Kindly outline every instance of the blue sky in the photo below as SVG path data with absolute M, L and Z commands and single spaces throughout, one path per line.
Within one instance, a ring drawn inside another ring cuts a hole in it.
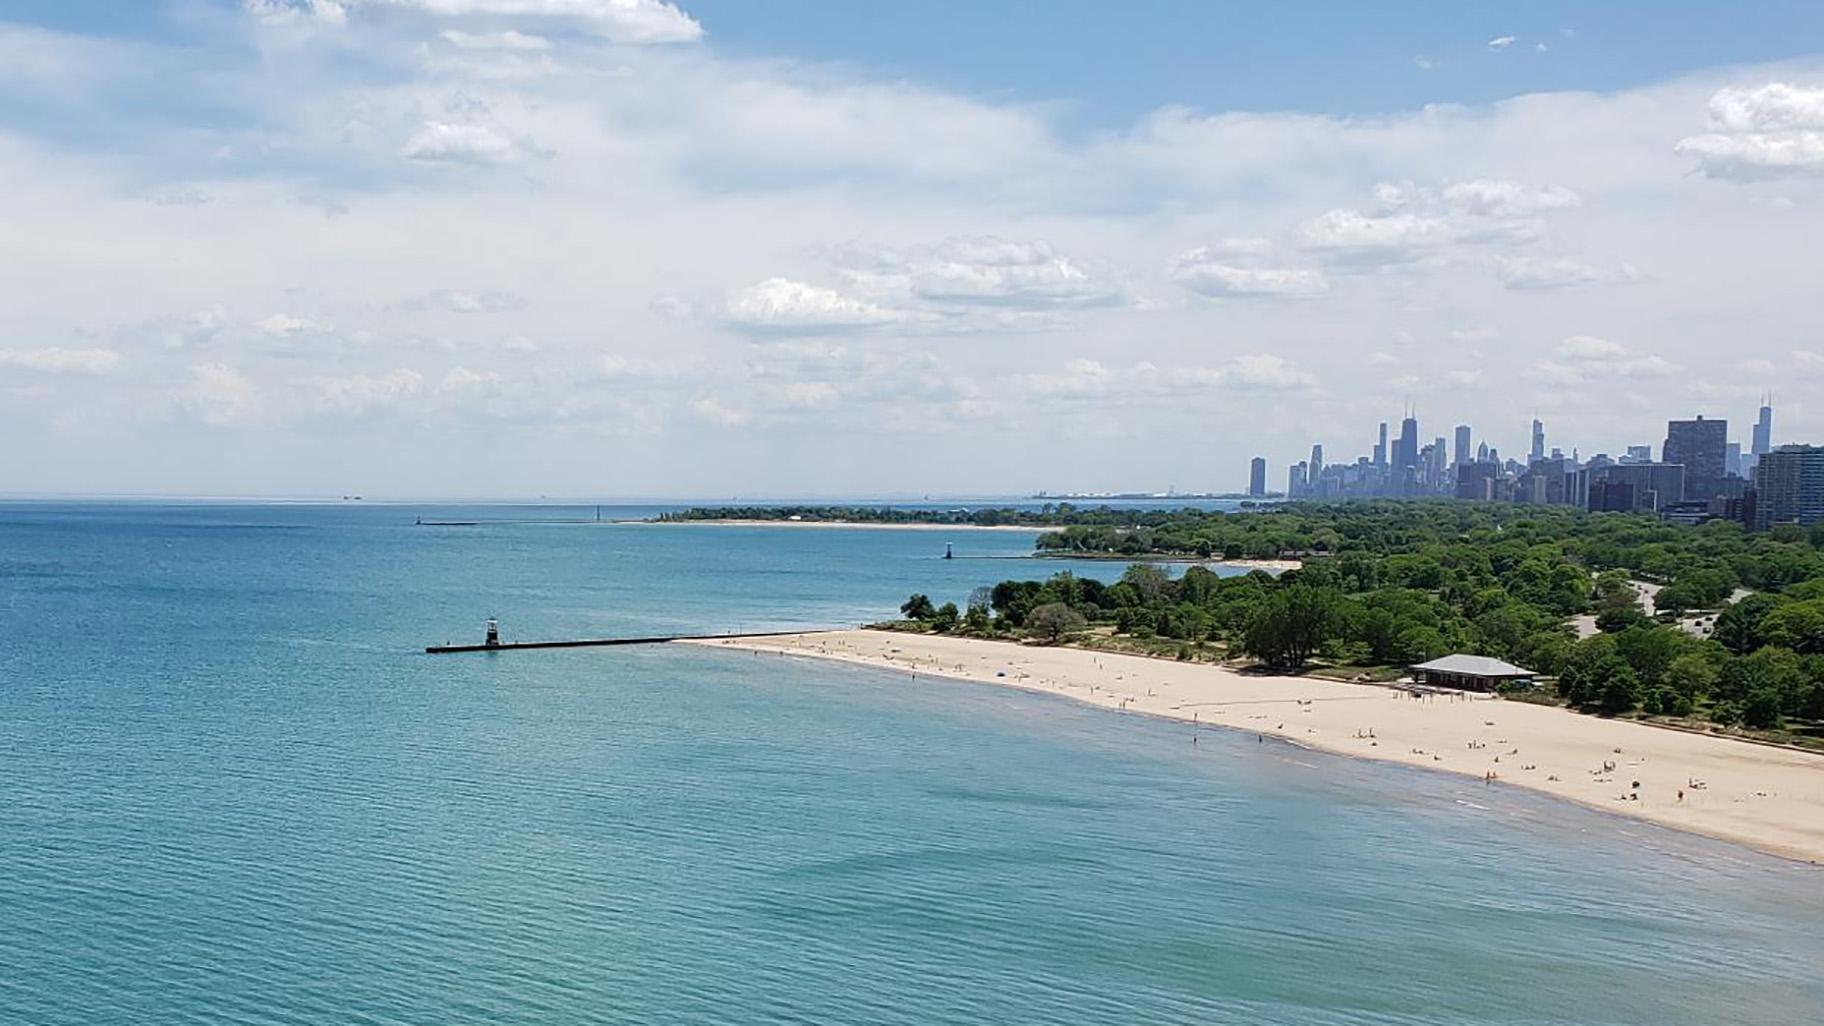
M 1824 437 L 1824 346 L 1812 326 L 1815 240 L 1824 229 L 1824 6 L 1793 3 L 1416 4 L 756 3 L 730 0 L 13 0 L 0 17 L 0 281 L 0 431 L 23 442 L 0 453 L 5 490 L 410 495 L 469 490 L 447 469 L 487 453 L 496 494 L 684 495 L 1236 487 L 1255 452 L 1282 466 L 1320 441 L 1338 459 L 1366 450 L 1375 423 L 1415 402 L 1427 438 L 1463 421 L 1502 450 L 1518 451 L 1537 407 L 1555 444 L 1589 453 L 1657 440 L 1666 418 L 1700 412 L 1746 423 L 1763 388 L 1778 392 L 1777 440 Z

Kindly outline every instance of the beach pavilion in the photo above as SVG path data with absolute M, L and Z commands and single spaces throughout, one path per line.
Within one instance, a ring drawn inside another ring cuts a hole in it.
M 1491 691 L 1503 683 L 1514 682 L 1530 683 L 1535 675 L 1533 671 L 1490 657 L 1461 654 L 1453 654 L 1409 667 L 1414 682 L 1427 686 L 1462 690 Z

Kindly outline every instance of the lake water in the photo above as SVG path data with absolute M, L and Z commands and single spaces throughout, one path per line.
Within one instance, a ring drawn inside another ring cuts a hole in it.
M 670 647 L 426 657 L 423 644 L 476 638 L 487 614 L 523 638 L 831 625 L 885 617 L 913 590 L 961 603 L 972 587 L 1070 565 L 987 557 L 1030 551 L 1030 534 L 816 529 L 499 524 L 460 528 L 413 527 L 413 519 L 512 516 L 511 510 L 403 506 L 0 504 L 0 1024 L 869 1023 L 1744 1024 L 1824 1022 L 1824 878 L 1818 870 L 1506 790 L 1206 731 L 1193 749 L 1186 727 L 1012 691 L 770 657 Z

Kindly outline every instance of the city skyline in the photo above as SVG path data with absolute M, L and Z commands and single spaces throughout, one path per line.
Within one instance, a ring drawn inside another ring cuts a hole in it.
M 1535 414 L 1528 426 L 1525 459 L 1506 457 L 1484 437 L 1476 439 L 1474 424 L 1455 424 L 1450 441 L 1441 435 L 1421 447 L 1418 412 L 1410 403 L 1404 408 L 1399 434 L 1388 443 L 1388 422 L 1380 421 L 1367 454 L 1339 463 L 1322 463 L 1323 442 L 1312 445 L 1312 459 L 1287 463 L 1287 498 L 1351 498 L 1440 495 L 1462 498 L 1494 498 L 1495 478 L 1519 478 L 1523 487 L 1534 468 L 1553 467 L 1552 473 L 1590 473 L 1572 488 L 1560 482 L 1542 483 L 1538 494 L 1517 496 L 1516 501 L 1591 503 L 1592 482 L 1603 478 L 1607 467 L 1670 464 L 1678 467 L 1674 501 L 1707 501 L 1740 490 L 1760 457 L 1780 445 L 1772 440 L 1774 410 L 1770 393 L 1762 393 L 1747 452 L 1738 440 L 1730 440 L 1728 418 L 1668 418 L 1659 444 L 1624 442 L 1617 456 L 1611 446 L 1565 446 L 1550 443 L 1545 423 Z M 1253 477 L 1259 479 L 1262 456 L 1252 459 Z M 1651 498 L 1655 509 L 1662 497 L 1663 487 Z M 1632 508 L 1635 493 L 1630 489 L 1625 498 Z M 1327 470 L 1332 480 L 1320 482 L 1320 475 Z M 1618 471 L 1617 479 L 1633 472 Z

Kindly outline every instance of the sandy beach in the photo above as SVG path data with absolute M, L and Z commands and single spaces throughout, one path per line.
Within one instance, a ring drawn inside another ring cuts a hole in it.
M 1058 694 L 1094 705 L 1252 732 L 1323 750 L 1488 779 L 1490 786 L 1521 786 L 1607 811 L 1809 862 L 1824 862 L 1824 756 L 1482 696 L 1414 696 L 1389 688 L 1316 679 L 1246 675 L 1227 668 L 1089 651 L 939 636 L 856 630 L 829 633 L 691 642 L 712 647 L 820 658 Z

